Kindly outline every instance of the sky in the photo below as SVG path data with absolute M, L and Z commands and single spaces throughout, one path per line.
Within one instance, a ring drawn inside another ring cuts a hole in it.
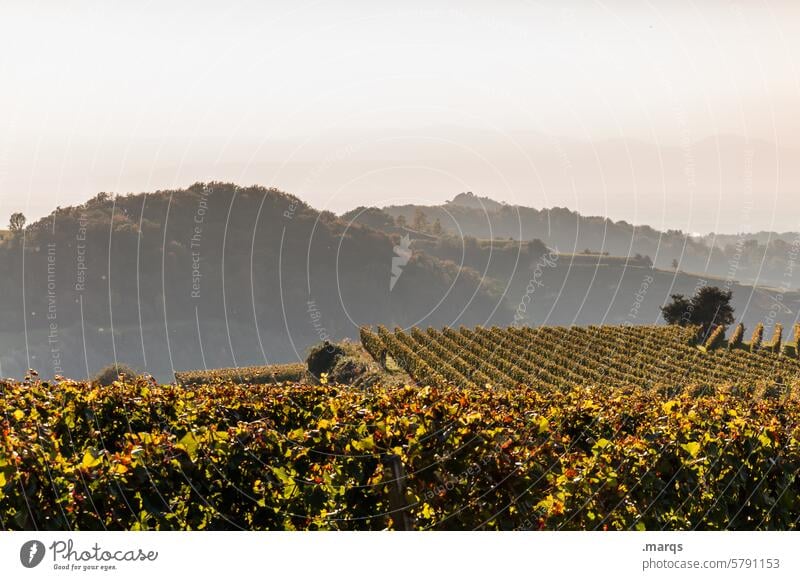
M 768 0 L 651 2 L 625 1 L 370 2 L 366 1 L 312 2 L 76 2 L 0 0 L 0 217 L 19 210 L 36 219 L 57 207 L 80 203 L 100 191 L 123 193 L 185 187 L 197 181 L 220 180 L 277 187 L 295 194 L 317 208 L 342 212 L 357 206 L 441 202 L 464 190 L 532 207 L 568 207 L 585 213 L 692 232 L 800 229 L 800 169 L 796 161 L 800 147 L 800 2 Z

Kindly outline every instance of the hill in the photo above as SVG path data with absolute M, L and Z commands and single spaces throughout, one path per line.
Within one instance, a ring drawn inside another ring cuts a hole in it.
M 759 232 L 755 234 L 694 236 L 679 230 L 662 231 L 647 225 L 634 225 L 624 221 L 614 221 L 606 217 L 586 216 L 563 207 L 539 209 L 518 205 L 503 204 L 472 194 L 459 194 L 450 202 L 434 206 L 412 205 L 382 207 L 385 217 L 380 218 L 389 223 L 401 217 L 410 225 L 418 214 L 424 215 L 428 224 L 439 221 L 445 232 L 458 237 L 467 236 L 483 239 L 539 240 L 563 253 L 579 254 L 585 251 L 620 256 L 648 255 L 656 267 L 674 270 L 673 260 L 677 262 L 680 269 L 698 275 L 730 278 L 749 285 L 771 286 L 789 290 L 800 288 L 800 269 L 792 267 L 797 260 L 799 234 Z
M 169 381 L 176 370 L 257 365 L 303 360 L 309 346 L 327 338 L 356 338 L 361 324 L 478 324 L 490 319 L 499 302 L 477 273 L 419 252 L 404 252 L 399 236 L 341 220 L 329 212 L 318 212 L 294 196 L 273 189 L 210 182 L 176 190 L 118 196 L 101 194 L 79 206 L 57 209 L 50 216 L 28 226 L 23 234 L 0 243 L 0 330 L 0 374 L 22 376 L 32 367 L 44 375 L 91 376 L 101 367 L 117 360 Z
M 116 196 L 101 194 L 79 206 L 63 208 L 0 241 L 0 375 L 21 377 L 32 367 L 46 376 L 58 375 L 88 377 L 115 360 L 165 380 L 186 369 L 257 367 L 305 360 L 307 348 L 324 340 L 356 339 L 361 325 L 414 326 L 653 324 L 660 320 L 659 308 L 676 292 L 692 295 L 702 285 L 717 285 L 732 290 L 736 319 L 750 328 L 762 321 L 770 332 L 775 323 L 791 326 L 800 307 L 800 292 L 743 285 L 733 279 L 654 266 L 655 255 L 628 253 L 618 256 L 596 251 L 560 251 L 542 240 L 486 239 L 437 232 L 433 221 L 420 231 L 413 219 L 403 225 L 378 208 L 358 208 L 340 217 L 315 210 L 296 197 L 278 190 L 221 183 L 200 183 L 184 189 Z M 446 205 L 450 214 L 475 218 L 475 204 L 491 208 L 495 217 L 516 211 L 510 206 L 464 193 Z
M 466 266 L 480 274 L 488 285 L 503 296 L 505 308 L 514 312 L 510 321 L 526 325 L 654 324 L 662 320 L 659 308 L 670 300 L 671 294 L 680 293 L 691 296 L 701 287 L 709 285 L 732 290 L 736 319 L 750 328 L 762 322 L 770 332 L 777 322 L 789 327 L 793 324 L 800 308 L 800 292 L 777 288 L 755 287 L 739 283 L 727 276 L 717 276 L 653 267 L 651 258 L 645 255 L 615 256 L 592 252 L 571 253 L 553 251 L 540 240 L 523 242 L 505 239 L 485 240 L 447 235 L 437 236 L 418 236 L 409 229 L 410 247 L 446 262 Z M 483 324 L 506 324 L 498 318 Z

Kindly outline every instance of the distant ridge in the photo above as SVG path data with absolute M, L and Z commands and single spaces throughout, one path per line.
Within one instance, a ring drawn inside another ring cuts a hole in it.
M 587 215 L 562 207 L 536 208 L 499 202 L 472 192 L 465 192 L 440 205 L 394 205 L 381 208 L 382 215 L 371 213 L 368 225 L 382 229 L 380 222 L 394 225 L 400 217 L 410 225 L 418 215 L 424 215 L 426 222 L 432 224 L 438 221 L 443 230 L 452 235 L 485 239 L 541 240 L 549 247 L 568 253 L 607 253 L 612 256 L 650 256 L 655 267 L 729 279 L 743 283 L 792 290 L 800 289 L 800 269 L 789 263 L 796 261 L 799 234 L 790 232 L 779 233 L 769 232 L 744 233 L 740 235 L 722 234 L 701 236 L 675 229 L 661 230 L 649 225 L 635 225 L 623 220 L 616 221 L 608 217 Z
M 480 209 L 488 211 L 497 211 L 505 205 L 490 198 L 485 196 L 479 196 L 470 191 L 456 195 L 452 200 L 446 202 L 446 205 L 450 205 L 476 209 Z

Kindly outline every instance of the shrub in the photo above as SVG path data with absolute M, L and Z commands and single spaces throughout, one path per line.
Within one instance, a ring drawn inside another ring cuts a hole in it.
M 329 378 L 332 382 L 340 384 L 351 384 L 355 382 L 368 371 L 367 365 L 351 356 L 344 356 L 338 358 L 336 363 L 330 374 Z
M 331 374 L 339 358 L 346 354 L 344 350 L 340 347 L 327 341 L 312 347 L 306 360 L 308 371 L 318 378 L 324 373 Z
M 104 386 L 110 386 L 114 381 L 121 380 L 121 376 L 127 379 L 136 379 L 138 374 L 133 368 L 125 364 L 120 363 L 116 363 L 107 366 L 100 370 L 94 377 L 94 382 Z

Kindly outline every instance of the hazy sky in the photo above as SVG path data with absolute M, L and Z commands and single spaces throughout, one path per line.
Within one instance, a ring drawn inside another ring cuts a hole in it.
M 36 218 L 57 206 L 81 202 L 97 192 L 148 191 L 213 179 L 275 186 L 295 193 L 316 207 L 342 211 L 358 205 L 414 201 L 439 202 L 465 190 L 535 207 L 558 205 L 635 222 L 694 231 L 753 229 L 800 229 L 800 172 L 796 166 L 800 147 L 800 7 L 799 1 L 640 1 L 350 2 L 41 2 L 0 0 L 0 217 L 19 209 Z

